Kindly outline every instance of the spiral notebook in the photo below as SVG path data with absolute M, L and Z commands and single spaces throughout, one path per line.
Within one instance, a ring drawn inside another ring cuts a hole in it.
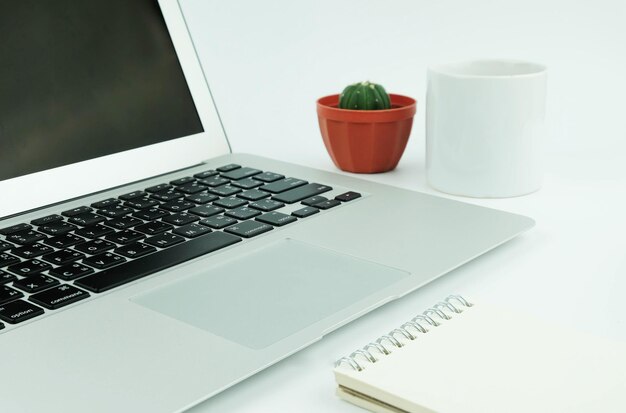
M 381 413 L 430 412 L 626 412 L 626 343 L 615 342 L 565 330 L 531 318 L 480 302 L 471 303 L 460 296 L 451 296 L 409 321 L 348 356 L 337 361 L 334 373 L 338 385 L 337 394 L 345 400 L 372 411 Z

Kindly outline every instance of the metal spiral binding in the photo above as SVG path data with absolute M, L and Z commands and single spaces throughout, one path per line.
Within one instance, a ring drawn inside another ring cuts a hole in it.
M 441 322 L 436 320 L 436 317 L 442 321 L 450 320 L 456 314 L 463 313 L 464 309 L 474 306 L 460 295 L 450 295 L 444 300 L 435 304 L 431 307 L 402 325 L 363 347 L 353 352 L 348 357 L 343 357 L 335 362 L 335 367 L 346 364 L 357 371 L 362 371 L 365 367 L 366 363 L 376 363 L 382 357 L 392 353 L 391 347 L 399 348 L 403 347 L 407 343 L 415 340 L 422 334 L 428 334 L 429 328 L 441 326 Z

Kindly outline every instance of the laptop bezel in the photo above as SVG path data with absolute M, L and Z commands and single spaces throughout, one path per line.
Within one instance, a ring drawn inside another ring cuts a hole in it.
M 0 219 L 41 207 L 165 173 L 198 164 L 210 158 L 229 153 L 230 148 L 182 11 L 179 0 L 158 0 L 165 21 L 204 130 L 204 132 L 134 149 L 10 179 L 0 182 L 0 190 L 3 200 L 0 204 Z

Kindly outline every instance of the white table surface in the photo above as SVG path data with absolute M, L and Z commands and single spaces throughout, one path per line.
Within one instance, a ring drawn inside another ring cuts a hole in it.
M 391 173 L 360 176 L 366 179 L 443 196 L 427 186 L 424 170 L 424 118 L 425 74 L 428 63 L 483 57 L 506 57 L 537 61 L 549 65 L 548 134 L 546 141 L 545 185 L 539 192 L 519 198 L 489 200 L 453 198 L 534 217 L 538 224 L 533 230 L 411 294 L 382 307 L 327 336 L 323 340 L 196 407 L 193 412 L 358 412 L 363 411 L 334 397 L 333 362 L 408 319 L 451 292 L 460 293 L 514 308 L 594 335 L 626 340 L 626 108 L 625 2 L 619 1 L 574 2 L 562 0 L 492 1 L 358 0 L 301 2 L 274 0 L 270 2 L 186 0 L 183 4 L 212 90 L 234 150 L 272 157 L 330 171 L 336 171 L 325 151 L 318 130 L 314 102 L 321 95 L 339 92 L 347 83 L 368 79 L 384 84 L 389 91 L 414 96 L 419 102 L 412 137 L 399 167 Z

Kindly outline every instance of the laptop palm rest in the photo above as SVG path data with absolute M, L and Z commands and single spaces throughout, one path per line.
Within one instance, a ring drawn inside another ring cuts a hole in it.
M 258 249 L 234 260 L 134 297 L 131 301 L 175 319 L 253 349 L 262 349 L 303 329 L 381 290 L 410 275 L 406 272 L 291 239 L 284 239 Z

